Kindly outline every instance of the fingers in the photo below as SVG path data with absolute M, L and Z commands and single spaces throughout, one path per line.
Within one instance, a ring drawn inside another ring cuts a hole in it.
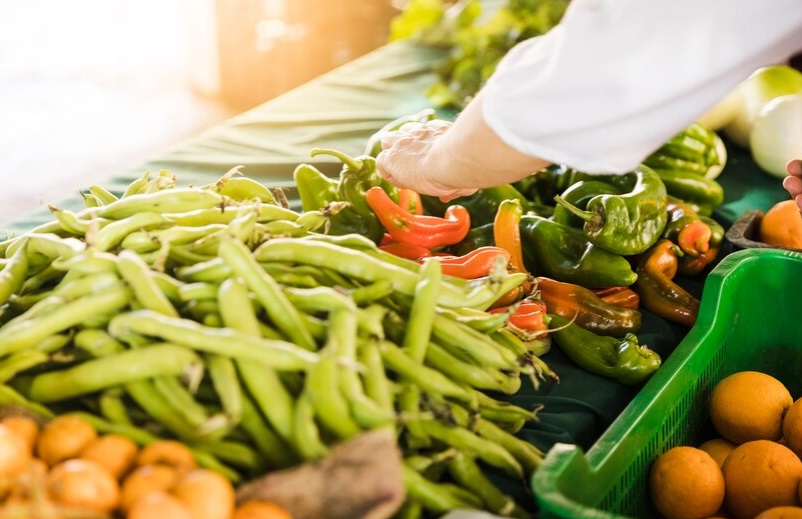
M 796 177 L 802 177 L 802 159 L 792 159 L 787 163 L 786 168 L 788 175 Z

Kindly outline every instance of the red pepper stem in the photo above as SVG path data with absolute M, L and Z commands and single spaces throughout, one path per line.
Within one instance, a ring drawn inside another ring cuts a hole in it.
M 310 151 L 310 155 L 314 157 L 321 154 L 333 156 L 340 160 L 350 169 L 356 171 L 361 170 L 364 164 L 362 160 L 356 159 L 337 150 L 331 149 L 314 148 Z
M 583 210 L 568 202 L 560 196 L 558 195 L 554 197 L 555 202 L 559 204 L 574 215 L 580 218 L 585 221 L 591 221 L 594 217 L 598 217 L 598 213 L 590 211 Z

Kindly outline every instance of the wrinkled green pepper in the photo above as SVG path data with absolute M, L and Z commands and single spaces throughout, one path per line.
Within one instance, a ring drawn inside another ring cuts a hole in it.
M 293 175 L 294 182 L 301 202 L 303 211 L 310 211 L 319 210 L 331 203 L 339 200 L 338 189 L 338 180 L 330 177 L 320 171 L 311 164 L 300 164 L 295 169 Z
M 724 189 L 716 180 L 704 177 L 694 172 L 685 170 L 669 170 L 657 169 L 656 172 L 664 183 L 667 193 L 691 205 L 699 215 L 710 216 L 714 210 L 724 202 Z
M 592 373 L 613 379 L 627 385 L 637 385 L 648 379 L 660 366 L 662 361 L 658 353 L 644 345 L 639 344 L 636 334 L 628 333 L 622 338 L 599 335 L 585 329 L 563 317 L 549 314 L 551 318 L 549 324 L 550 334 L 561 350 L 580 367 Z
M 560 196 L 568 203 L 582 210 L 586 210 L 588 203 L 593 197 L 603 194 L 620 194 L 620 190 L 610 183 L 605 181 L 588 179 L 577 181 L 566 189 Z M 557 222 L 574 227 L 581 228 L 584 224 L 584 220 L 574 214 L 561 204 L 558 204 L 554 209 L 552 219 Z
M 544 275 L 560 281 L 569 282 L 589 288 L 601 288 L 615 286 L 627 286 L 634 283 L 637 277 L 628 260 L 624 256 L 610 252 L 594 245 L 587 239 L 582 230 L 570 227 L 536 215 L 526 214 L 521 217 L 520 223 L 524 262 L 528 270 L 536 275 Z
M 427 108 L 415 113 L 404 115 L 393 120 L 386 124 L 369 137 L 365 147 L 364 154 L 375 158 L 382 150 L 382 146 L 381 142 L 384 136 L 391 132 L 395 131 L 401 128 L 404 124 L 416 122 L 420 123 L 430 121 L 434 119 L 436 115 L 436 111 L 431 108 Z
M 378 244 L 384 234 L 384 229 L 365 199 L 365 192 L 372 187 L 381 186 L 394 200 L 398 199 L 397 188 L 386 181 L 377 170 L 375 158 L 370 156 L 351 157 L 337 150 L 315 148 L 309 153 L 314 157 L 320 155 L 331 155 L 342 161 L 343 165 L 337 184 L 337 196 L 339 201 L 348 202 L 349 206 L 341 210 L 331 218 L 330 233 L 338 235 L 352 233 L 362 234 Z
M 595 245 L 611 252 L 623 255 L 637 254 L 646 250 L 660 238 L 667 221 L 666 205 L 667 201 L 666 187 L 658 174 L 650 168 L 640 165 L 634 171 L 621 175 L 623 181 L 628 181 L 631 185 L 629 190 L 620 194 L 599 194 L 588 201 L 586 211 L 568 203 L 559 196 L 555 197 L 555 201 L 585 221 L 583 229 L 589 240 Z M 601 180 L 607 180 L 605 175 Z
M 524 213 L 532 212 L 541 216 L 550 216 L 552 208 L 538 204 L 528 199 L 510 184 L 504 184 L 492 187 L 480 189 L 474 194 L 457 198 L 446 203 L 441 201 L 438 197 L 423 195 L 421 197 L 425 211 L 430 214 L 437 216 L 442 216 L 449 205 L 457 204 L 466 208 L 471 216 L 471 222 L 475 227 L 493 222 L 499 206 L 506 200 L 516 200 L 520 202 Z

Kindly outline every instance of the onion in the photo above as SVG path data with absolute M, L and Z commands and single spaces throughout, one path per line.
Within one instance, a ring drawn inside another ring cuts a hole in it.
M 758 166 L 772 176 L 781 178 L 786 176 L 786 165 L 789 160 L 796 158 L 802 158 L 802 94 L 796 94 L 777 97 L 765 104 L 753 122 L 749 143 L 752 156 Z
M 774 65 L 758 69 L 737 87 L 737 100 L 741 101 L 736 115 L 723 129 L 723 133 L 736 144 L 745 148 L 749 148 L 749 137 L 754 120 L 763 106 L 774 98 L 790 94 L 802 94 L 802 73 L 794 68 L 787 65 Z
M 741 92 L 736 87 L 697 120 L 698 123 L 716 132 L 732 122 L 738 114 L 742 103 L 740 98 Z

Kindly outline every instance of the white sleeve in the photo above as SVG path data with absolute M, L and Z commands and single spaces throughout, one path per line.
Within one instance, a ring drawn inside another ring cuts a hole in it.
M 757 68 L 784 61 L 802 47 L 802 0 L 572 0 L 560 24 L 544 35 L 518 44 L 504 57 L 483 89 L 483 114 L 488 124 L 507 144 L 526 154 L 589 172 L 623 172 L 631 170 L 658 147 L 705 112 Z

